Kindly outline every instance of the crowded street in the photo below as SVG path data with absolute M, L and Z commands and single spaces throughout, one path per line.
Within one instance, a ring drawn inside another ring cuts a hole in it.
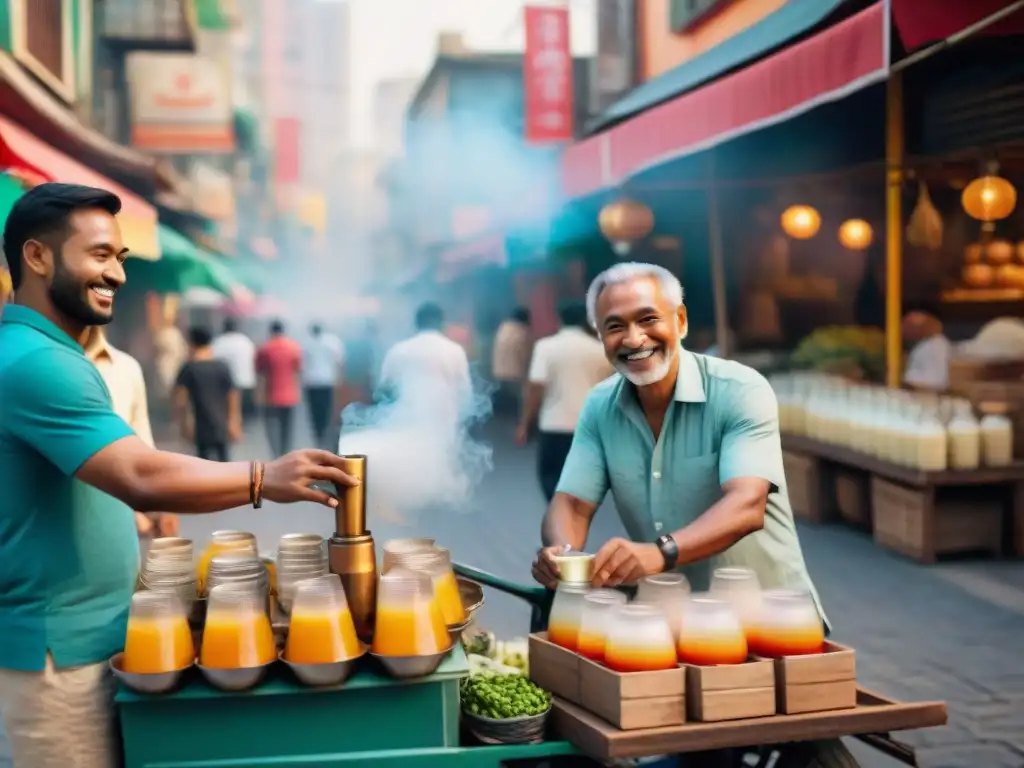
M 1024 564 L 1004 562 L 947 563 L 934 567 L 920 566 L 875 547 L 867 536 L 844 528 L 801 526 L 800 533 L 809 567 L 835 626 L 835 638 L 858 648 L 858 675 L 864 687 L 906 700 L 946 700 L 949 704 L 949 726 L 904 735 L 907 742 L 916 745 L 921 768 L 1019 768 L 1024 762 L 1024 673 L 1018 662 L 1019 637 L 1024 636 Z M 536 449 L 515 447 L 511 423 L 491 422 L 484 432 L 495 448 L 494 468 L 477 492 L 472 513 L 426 518 L 404 525 L 370 520 L 378 543 L 393 537 L 432 535 L 452 550 L 455 559 L 511 580 L 529 583 L 529 567 L 538 545 L 538 533 L 544 502 L 535 478 Z M 181 535 L 200 541 L 219 529 L 243 529 L 253 531 L 261 541 L 272 542 L 285 532 L 331 533 L 331 512 L 310 504 L 285 505 L 268 504 L 261 510 L 242 508 L 209 515 L 182 518 Z M 490 590 L 477 623 L 507 639 L 526 634 L 529 616 L 523 603 Z M 593 540 L 597 542 L 623 533 L 614 511 L 607 502 L 594 519 Z M 263 430 L 253 427 L 237 450 L 239 458 L 255 459 L 267 454 Z M 855 742 L 849 745 L 865 768 L 896 768 L 899 764 Z M 305 419 L 297 419 L 297 445 L 310 440 Z M 11 768 L 4 741 L 0 740 L 0 768 Z M 161 447 L 178 449 L 178 441 L 166 439 Z

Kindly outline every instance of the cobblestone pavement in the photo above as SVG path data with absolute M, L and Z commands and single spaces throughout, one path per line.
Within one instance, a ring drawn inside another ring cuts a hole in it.
M 944 700 L 949 702 L 950 724 L 944 728 L 896 735 L 917 747 L 921 768 L 1024 768 L 1024 669 L 1019 654 L 1024 636 L 1024 563 L 974 561 L 923 567 L 877 548 L 866 535 L 837 526 L 800 528 L 805 554 L 835 628 L 835 638 L 858 649 L 858 675 L 863 685 L 886 695 L 909 700 Z M 450 547 L 457 560 L 477 565 L 508 579 L 527 581 L 544 505 L 534 476 L 534 451 L 511 446 L 511 426 L 499 425 L 487 430 L 495 446 L 495 469 L 478 492 L 476 510 L 468 514 L 434 513 L 403 525 L 381 521 L 370 521 L 378 543 L 393 536 L 431 534 Z M 330 533 L 332 514 L 313 505 L 269 506 L 259 511 L 242 509 L 183 520 L 183 535 L 201 539 L 220 527 L 253 529 L 270 550 L 276 537 L 291 530 Z M 506 638 L 526 633 L 528 609 L 513 598 L 490 591 L 480 622 Z M 605 504 L 596 517 L 592 543 L 622 533 L 613 507 Z M 852 747 L 865 768 L 895 768 L 898 763 L 854 742 Z M 238 450 L 238 458 L 256 458 L 266 453 L 262 435 L 255 431 Z M 0 768 L 8 768 L 3 737 L 0 731 Z

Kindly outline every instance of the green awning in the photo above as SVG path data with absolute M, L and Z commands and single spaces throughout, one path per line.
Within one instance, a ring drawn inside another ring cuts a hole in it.
M 162 255 L 160 261 L 152 262 L 136 259 L 126 262 L 127 279 L 132 288 L 140 288 L 166 294 L 180 294 L 192 288 L 206 288 L 218 291 L 228 297 L 232 296 L 232 287 L 240 283 L 223 260 L 191 241 L 188 237 L 161 223 L 157 229 Z
M 0 173 L 0 232 L 14 204 L 26 191 L 24 186 L 15 178 L 5 173 Z
M 645 82 L 614 103 L 587 126 L 587 133 L 594 133 L 689 91 L 775 52 L 821 24 L 839 7 L 851 0 L 789 0 L 773 13 L 706 52 L 659 76 Z

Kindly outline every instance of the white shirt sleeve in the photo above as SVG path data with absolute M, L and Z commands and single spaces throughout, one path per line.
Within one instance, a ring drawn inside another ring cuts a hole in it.
M 530 383 L 543 385 L 548 383 L 549 371 L 549 367 L 547 357 L 545 353 L 546 345 L 542 342 L 538 342 L 534 347 L 529 368 L 528 379 Z
M 949 371 L 952 349 L 951 343 L 943 336 L 935 336 L 921 342 L 914 347 L 908 357 L 906 370 L 904 374 L 904 382 L 908 385 L 940 391 L 948 389 Z

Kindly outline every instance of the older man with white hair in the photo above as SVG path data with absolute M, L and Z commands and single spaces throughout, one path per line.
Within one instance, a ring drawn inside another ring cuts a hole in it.
M 812 595 L 824 623 L 825 616 L 806 568 L 789 503 L 783 468 L 776 398 L 767 380 L 754 370 L 738 363 L 688 352 L 682 345 L 689 328 L 679 279 L 660 266 L 623 262 L 603 272 L 592 282 L 587 295 L 588 319 L 600 336 L 607 359 L 619 374 L 595 386 L 585 402 L 556 492 L 542 523 L 542 546 L 532 571 L 539 583 L 554 588 L 559 574 L 554 556 L 565 549 L 584 550 L 592 518 L 609 489 L 630 539 L 613 538 L 598 549 L 594 562 L 593 586 L 616 586 L 669 570 L 682 570 L 696 591 L 707 590 L 713 569 L 722 565 L 753 568 L 764 588 L 797 589 Z M 827 749 L 843 750 L 837 742 Z

